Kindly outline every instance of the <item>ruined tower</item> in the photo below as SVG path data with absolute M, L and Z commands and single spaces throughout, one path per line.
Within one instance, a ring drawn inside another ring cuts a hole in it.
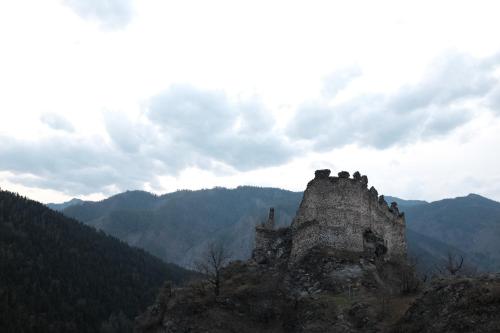
M 399 213 L 396 202 L 389 207 L 382 196 L 378 196 L 377 190 L 373 187 L 367 188 L 368 178 L 355 172 L 352 179 L 347 171 L 340 172 L 337 177 L 330 177 L 330 170 L 319 170 L 315 172 L 315 177 L 308 185 L 296 216 L 291 226 L 293 236 L 291 254 L 291 260 L 297 260 L 309 249 L 315 246 L 328 246 L 342 251 L 373 253 L 377 255 L 384 255 L 390 258 L 406 255 L 405 226 L 404 214 Z
M 274 212 L 274 208 L 270 208 L 269 215 L 267 222 L 260 224 L 256 226 L 255 245 L 252 256 L 256 261 L 261 262 L 272 260 L 279 258 L 286 254 L 288 255 L 291 247 L 290 245 L 291 238 L 290 234 L 292 229 L 286 228 L 275 229 Z
M 268 219 L 266 223 L 264 225 L 265 228 L 270 229 L 274 229 L 275 222 L 274 221 L 274 208 L 270 208 Z
M 274 210 L 270 210 L 270 217 L 267 223 L 256 228 L 256 246 L 254 252 L 260 259 L 265 258 L 273 259 L 285 255 L 291 263 L 298 261 L 311 249 L 318 246 L 330 247 L 337 250 L 357 253 L 369 256 L 383 257 L 391 260 L 406 257 L 405 221 L 404 214 L 400 213 L 395 202 L 389 207 L 382 196 L 378 196 L 378 192 L 374 187 L 368 188 L 368 178 L 356 171 L 350 179 L 350 174 L 345 171 L 339 172 L 337 177 L 330 176 L 330 170 L 317 170 L 314 178 L 308 184 L 296 216 L 290 227 L 274 230 Z

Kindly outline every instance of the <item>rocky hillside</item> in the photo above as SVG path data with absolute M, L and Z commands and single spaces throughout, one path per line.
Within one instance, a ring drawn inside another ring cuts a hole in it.
M 272 267 L 251 262 L 233 262 L 222 272 L 223 282 L 220 296 L 215 296 L 209 284 L 198 282 L 181 289 L 172 287 L 167 284 L 158 296 L 156 302 L 144 313 L 136 319 L 136 332 L 299 332 L 391 332 L 395 333 L 412 332 L 434 333 L 439 332 L 499 332 L 500 322 L 500 278 L 498 274 L 473 278 L 461 277 L 436 279 L 422 289 L 423 285 L 415 283 L 411 278 L 411 270 L 405 270 L 405 266 L 395 263 L 383 263 L 332 252 L 325 248 L 313 250 L 299 265 L 291 267 Z
M 39 203 L 6 191 L 0 191 L 0 332 L 65 332 L 130 331 L 132 319 L 153 301 L 158 289 L 166 278 L 179 283 L 191 277 L 193 273 L 174 265 L 165 263 L 142 250 L 130 247 L 125 243 L 54 211 Z
M 411 271 L 404 263 L 390 262 L 368 258 L 351 253 L 341 253 L 330 248 L 314 248 L 299 262 L 290 267 L 286 262 L 279 265 L 260 264 L 251 260 L 247 262 L 233 262 L 223 270 L 220 295 L 216 296 L 210 284 L 198 282 L 181 289 L 171 288 L 167 285 L 160 294 L 155 304 L 136 320 L 136 332 L 308 332 L 378 332 L 391 327 L 402 315 L 414 297 L 409 292 L 418 285 L 412 279 Z
M 500 274 L 488 275 L 475 278 L 446 278 L 434 280 L 430 286 L 419 296 L 396 326 L 394 332 L 422 333 L 433 332 L 500 332 Z

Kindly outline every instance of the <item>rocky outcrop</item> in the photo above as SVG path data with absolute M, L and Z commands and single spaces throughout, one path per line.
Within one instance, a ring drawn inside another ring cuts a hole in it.
M 400 266 L 381 260 L 366 260 L 362 255 L 349 252 L 343 253 L 331 248 L 315 247 L 290 268 L 285 261 L 277 260 L 272 262 L 258 263 L 254 260 L 233 262 L 223 270 L 220 294 L 216 297 L 210 286 L 202 281 L 195 282 L 184 288 L 162 290 L 156 303 L 136 320 L 136 332 L 170 333 L 179 332 L 281 332 L 382 332 L 394 319 L 385 313 L 395 306 L 402 308 L 401 302 L 407 302 L 404 298 L 399 298 L 401 291 Z
M 170 289 L 169 285 L 162 289 L 156 302 L 146 312 L 136 319 L 136 332 L 172 333 L 183 332 L 253 332 L 301 332 L 391 332 L 395 333 L 474 332 L 497 332 L 500 325 L 500 275 L 475 278 L 450 278 L 434 280 L 421 295 L 401 293 L 401 278 L 404 266 L 378 260 L 370 261 L 351 253 L 343 253 L 327 248 L 313 248 L 293 267 L 259 264 L 254 261 L 232 263 L 223 270 L 223 282 L 220 295 L 216 297 L 209 287 L 201 281 L 193 283 L 187 287 Z
M 438 332 L 500 332 L 500 273 L 473 278 L 445 278 L 434 280 L 431 284 L 414 303 L 395 327 L 393 332 L 413 332 L 417 333 Z

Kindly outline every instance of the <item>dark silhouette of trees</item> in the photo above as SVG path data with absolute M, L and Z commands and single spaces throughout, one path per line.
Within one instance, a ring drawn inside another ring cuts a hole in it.
M 126 331 L 130 329 L 133 318 L 152 303 L 159 288 L 166 279 L 179 283 L 192 273 L 174 265 L 168 265 L 143 251 L 129 246 L 125 243 L 54 211 L 39 203 L 13 193 L 0 190 L 0 332 L 69 332 Z

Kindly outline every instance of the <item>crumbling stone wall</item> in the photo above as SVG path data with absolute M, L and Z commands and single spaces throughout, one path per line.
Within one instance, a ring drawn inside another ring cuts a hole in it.
M 299 260 L 310 249 L 319 245 L 327 246 L 342 250 L 356 252 L 366 252 L 371 254 L 382 255 L 392 259 L 406 256 L 405 224 L 404 215 L 399 213 L 396 204 L 389 206 L 373 187 L 367 188 L 368 180 L 366 176 L 361 176 L 357 171 L 351 179 L 348 172 L 340 172 L 337 177 L 330 177 L 330 170 L 318 170 L 315 174 L 315 178 L 309 182 L 299 209 L 291 227 L 292 231 L 292 238 L 291 261 Z M 377 244 L 371 244 L 375 239 Z M 367 240 L 366 235 L 370 235 Z
M 270 262 L 278 259 L 283 260 L 288 259 L 291 249 L 291 228 L 286 228 L 274 229 L 275 224 L 274 217 L 274 208 L 270 208 L 269 217 L 266 223 L 261 224 L 256 227 L 255 242 L 255 246 L 252 254 L 252 258 L 259 263 Z
M 292 238 L 290 228 L 282 228 L 273 230 L 257 227 L 256 230 L 256 239 L 255 241 L 256 245 L 251 256 L 257 263 L 271 263 L 277 260 L 283 261 L 287 261 L 290 255 Z
M 309 182 L 306 189 L 297 214 L 289 228 L 274 230 L 274 209 L 271 208 L 268 221 L 256 227 L 255 248 L 253 252 L 253 259 L 259 262 L 271 261 L 282 258 L 290 259 L 292 263 L 303 257 L 311 249 L 317 246 L 325 246 L 340 250 L 366 254 L 369 258 L 374 256 L 395 259 L 406 256 L 405 222 L 404 215 L 400 213 L 395 202 L 389 208 L 383 196 L 379 196 L 377 191 L 374 187 L 368 188 L 368 178 L 357 172 L 350 179 L 350 174 L 345 171 L 340 172 L 337 177 L 330 177 L 330 170 L 316 170 L 314 179 Z

